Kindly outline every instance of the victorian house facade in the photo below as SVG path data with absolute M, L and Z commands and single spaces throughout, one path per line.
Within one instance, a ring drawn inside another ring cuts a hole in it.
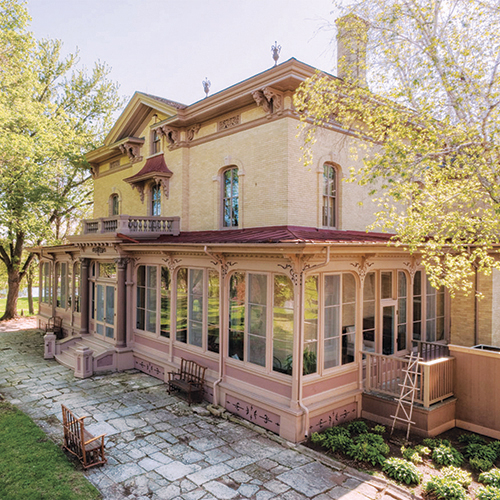
M 40 249 L 41 289 L 39 323 L 42 328 L 51 316 L 62 317 L 64 338 L 46 340 L 46 354 L 75 369 L 75 375 L 85 377 L 96 373 L 135 368 L 162 380 L 186 358 L 207 366 L 205 398 L 290 440 L 299 441 L 315 430 L 364 415 L 386 423 L 393 409 L 391 380 L 383 374 L 404 369 L 405 355 L 415 346 L 441 353 L 438 360 L 422 361 L 416 427 L 427 436 L 456 425 L 453 362 L 444 345 L 455 335 L 461 344 L 472 345 L 473 332 L 486 335 L 483 343 L 492 344 L 491 317 L 473 324 L 466 312 L 475 306 L 471 298 L 452 303 L 445 291 L 430 287 L 417 257 L 389 244 L 389 235 L 365 232 L 374 218 L 367 188 L 342 182 L 352 167 L 360 166 L 348 155 L 356 140 L 333 126 L 321 131 L 314 147 L 314 166 L 304 167 L 293 95 L 302 81 L 314 74 L 315 69 L 293 58 L 283 63 L 189 106 L 140 92 L 133 96 L 101 147 L 87 154 L 95 178 L 94 219 L 82 221 L 83 230 L 65 245 Z M 463 315 L 460 326 L 451 321 L 452 313 Z

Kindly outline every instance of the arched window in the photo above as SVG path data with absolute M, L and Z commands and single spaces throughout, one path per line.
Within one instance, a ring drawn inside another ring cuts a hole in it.
M 223 183 L 222 206 L 223 227 L 239 227 L 239 186 L 238 167 L 232 167 L 227 169 L 223 173 Z
M 154 184 L 151 189 L 151 215 L 154 216 L 160 216 L 161 214 L 161 188 L 159 184 Z
M 118 194 L 114 194 L 111 196 L 110 203 L 110 215 L 113 216 L 119 215 L 119 198 Z
M 337 228 L 337 169 L 332 165 L 325 163 L 323 173 L 323 205 L 322 224 L 324 227 Z

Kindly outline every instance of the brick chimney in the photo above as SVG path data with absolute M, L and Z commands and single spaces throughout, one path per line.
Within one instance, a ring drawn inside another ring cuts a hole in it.
M 361 18 L 353 14 L 349 14 L 336 20 L 337 30 L 337 76 L 343 79 L 362 86 L 367 86 L 366 73 L 367 71 L 366 58 L 368 35 L 368 23 Z

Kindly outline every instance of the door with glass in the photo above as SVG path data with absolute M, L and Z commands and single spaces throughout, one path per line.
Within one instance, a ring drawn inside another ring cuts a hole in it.
M 115 323 L 116 319 L 115 304 L 115 285 L 96 283 L 95 311 L 96 325 L 95 330 L 98 335 L 108 340 L 113 340 L 115 335 Z

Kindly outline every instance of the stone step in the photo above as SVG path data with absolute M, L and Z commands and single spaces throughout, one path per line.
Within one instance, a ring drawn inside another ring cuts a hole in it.
M 56 358 L 57 362 L 70 369 L 74 370 L 76 366 L 76 357 L 66 350 L 65 350 L 60 353 L 61 354 L 55 355 L 55 360 Z

